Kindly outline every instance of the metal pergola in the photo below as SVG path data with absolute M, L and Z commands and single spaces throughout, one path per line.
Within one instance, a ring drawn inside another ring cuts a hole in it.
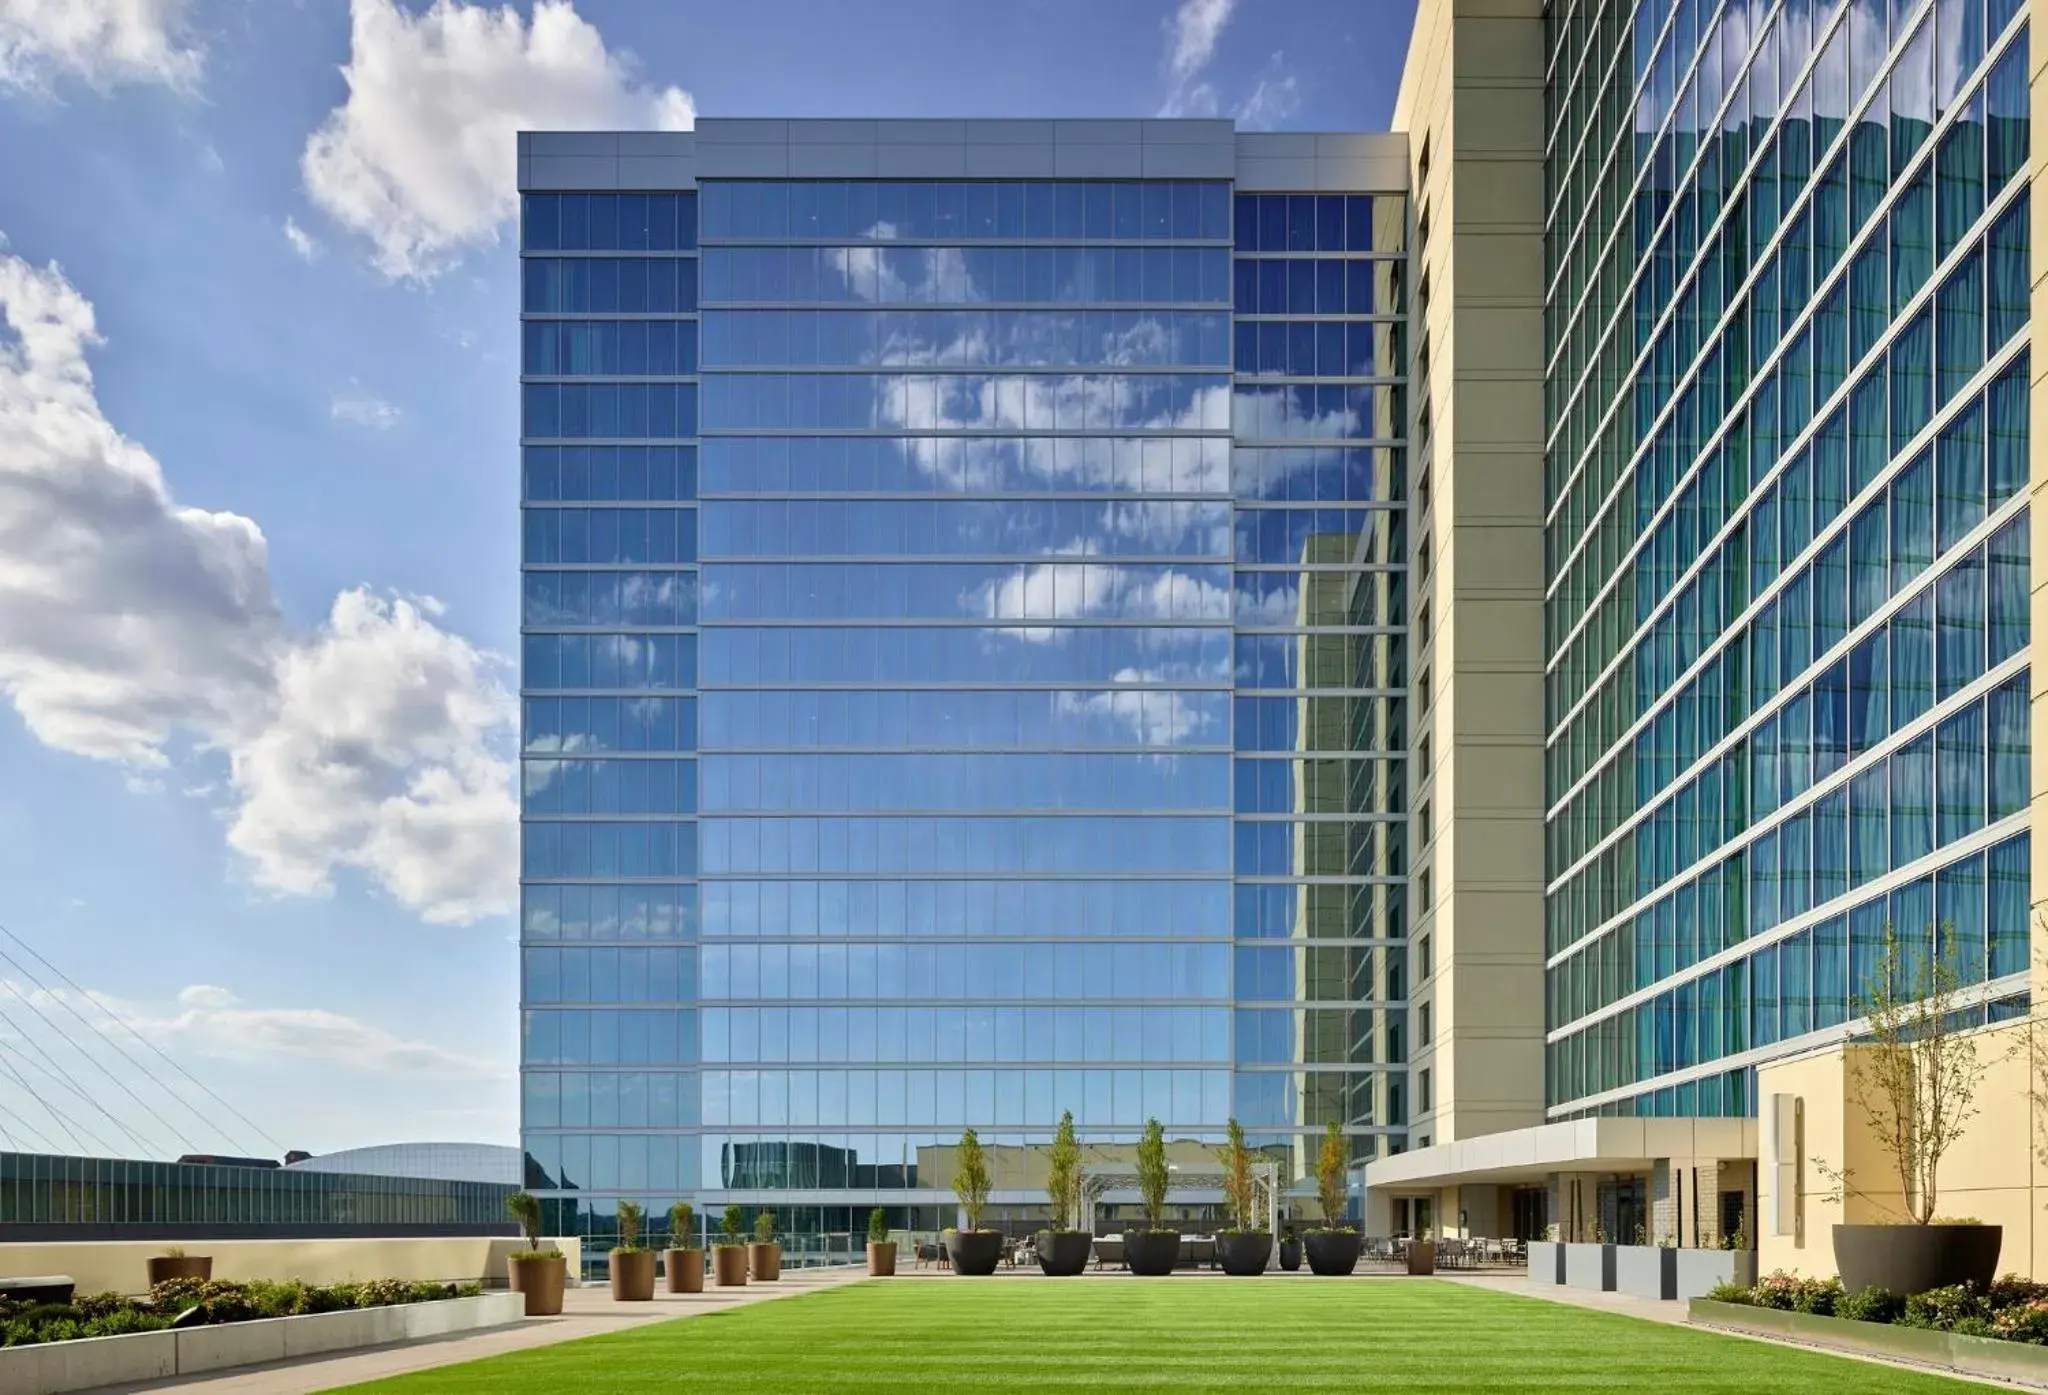
M 1140 1191 L 1139 1174 L 1126 1167 L 1088 1168 L 1084 1163 L 1081 1176 L 1082 1220 L 1089 1234 L 1096 1233 L 1097 1207 L 1108 1193 Z M 1266 1161 L 1251 1164 L 1255 1213 L 1264 1213 L 1267 1230 L 1278 1240 L 1280 1229 L 1280 1169 L 1277 1163 Z M 1174 1164 L 1169 1167 L 1168 1196 L 1176 1190 L 1220 1190 L 1226 1169 L 1220 1164 Z M 1278 1266 L 1278 1246 L 1276 1242 L 1267 1267 L 1271 1269 Z

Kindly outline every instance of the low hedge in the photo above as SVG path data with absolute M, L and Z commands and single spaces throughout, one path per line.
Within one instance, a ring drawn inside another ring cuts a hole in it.
M 1837 1278 L 1802 1278 L 1780 1272 L 1766 1276 L 1753 1286 L 1719 1285 L 1704 1296 L 1710 1301 L 2048 1346 L 2048 1286 L 2009 1273 L 1981 1292 L 1964 1284 L 1901 1297 L 1873 1287 L 1854 1294 L 1845 1292 Z
M 481 1286 L 382 1279 L 315 1286 L 298 1281 L 247 1281 L 175 1279 L 156 1285 L 146 1297 L 134 1298 L 111 1292 L 77 1297 L 68 1305 L 0 1300 L 0 1348 L 161 1330 L 174 1326 L 208 1325 L 451 1299 L 482 1294 Z

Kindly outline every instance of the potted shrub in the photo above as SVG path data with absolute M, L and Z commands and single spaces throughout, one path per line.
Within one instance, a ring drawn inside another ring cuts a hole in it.
M 1149 1119 L 1136 1151 L 1136 1168 L 1145 1217 L 1144 1227 L 1125 1232 L 1125 1265 L 1135 1274 L 1155 1276 L 1171 1274 L 1180 1257 L 1180 1233 L 1164 1225 L 1164 1209 L 1170 1182 L 1162 1125 L 1156 1117 Z
M 1881 1154 L 1890 1161 L 1906 1212 L 1901 1223 L 1835 1224 L 1832 1244 L 1844 1289 L 1853 1293 L 1872 1287 L 1907 1296 L 1962 1283 L 1984 1292 L 1994 1278 L 2002 1241 L 2002 1227 L 1937 1215 L 1940 1163 L 1978 1112 L 1974 1098 L 1991 1063 L 1979 1060 L 1976 1039 L 1957 1023 L 1962 978 L 1953 935 L 1944 928 L 1938 953 L 1930 943 L 1910 957 L 1889 925 L 1880 959 L 1858 1004 L 1869 1025 L 1865 1041 L 1851 1046 L 1845 1066 L 1850 1113 L 1861 1115 Z M 1819 1170 L 1835 1184 L 1837 1201 L 1853 1193 L 1848 1168 L 1833 1169 L 1816 1160 Z
M 1238 1121 L 1233 1117 L 1227 1123 L 1227 1142 L 1221 1154 L 1224 1167 L 1223 1187 L 1231 1224 L 1228 1228 L 1219 1228 L 1216 1239 L 1218 1261 L 1226 1274 L 1241 1276 L 1263 1274 L 1272 1256 L 1273 1238 L 1271 1231 L 1257 1224 L 1254 1184 L 1251 1169 L 1251 1154 Z
M 870 1212 L 867 1236 L 867 1271 L 870 1276 L 879 1277 L 894 1276 L 897 1244 L 890 1240 L 886 1213 L 883 1208 L 877 1207 Z
M 748 1279 L 748 1252 L 743 1235 L 742 1210 L 738 1205 L 727 1205 L 721 1218 L 720 1235 L 713 1245 L 713 1267 L 716 1284 L 721 1287 L 745 1285 Z
M 1071 1228 L 1082 1208 L 1083 1180 L 1080 1169 L 1080 1149 L 1070 1110 L 1064 1113 L 1050 1149 L 1046 1187 L 1054 1224 L 1036 1235 L 1037 1260 L 1044 1274 L 1069 1277 L 1083 1272 L 1093 1247 L 1093 1232 Z
M 519 1224 L 525 1239 L 526 1249 L 512 1253 L 508 1261 L 508 1287 L 524 1296 L 526 1316 L 558 1316 L 562 1311 L 566 1281 L 566 1257 L 557 1250 L 541 1248 L 542 1207 L 537 1198 L 523 1190 L 508 1198 L 508 1209 Z
M 1332 1119 L 1327 1126 L 1316 1162 L 1318 1197 L 1323 1216 L 1324 1226 L 1311 1230 L 1306 1237 L 1306 1251 L 1310 1268 L 1318 1275 L 1346 1275 L 1353 1272 L 1361 1251 L 1361 1238 L 1355 1229 L 1344 1224 L 1348 1151 L 1338 1124 Z
M 1406 1251 L 1407 1273 L 1412 1276 L 1433 1275 L 1435 1271 L 1436 1249 L 1434 1230 L 1425 1229 L 1411 1239 Z
M 192 1279 L 203 1281 L 211 1279 L 212 1258 L 208 1256 L 191 1256 L 179 1245 L 166 1246 L 162 1255 L 149 1258 L 146 1262 L 148 1284 L 153 1289 L 157 1284 L 174 1279 Z
M 963 1133 L 956 1151 L 956 1166 L 952 1185 L 968 1224 L 965 1230 L 948 1229 L 944 1237 L 951 1263 L 957 1274 L 977 1276 L 993 1274 L 1001 1259 L 1004 1237 L 1001 1231 L 985 1231 L 979 1226 L 992 1186 L 985 1152 L 973 1127 Z
M 1295 1272 L 1299 1270 L 1302 1258 L 1302 1245 L 1292 1225 L 1283 1226 L 1279 1246 L 1279 1264 L 1284 1271 Z
M 655 1257 L 652 1251 L 638 1242 L 645 1212 L 639 1203 L 622 1199 L 617 1206 L 619 1242 L 609 1253 L 610 1292 L 615 1301 L 651 1301 L 654 1289 Z
M 754 1225 L 754 1242 L 749 1248 L 751 1278 L 755 1281 L 778 1281 L 782 1248 L 776 1241 L 776 1216 L 772 1210 L 763 1210 L 757 1214 Z
M 669 1213 L 670 1247 L 664 1253 L 664 1263 L 667 1293 L 693 1294 L 702 1292 L 704 1277 L 704 1257 L 702 1249 L 695 1244 L 694 1209 L 689 1203 L 679 1201 L 672 1206 Z

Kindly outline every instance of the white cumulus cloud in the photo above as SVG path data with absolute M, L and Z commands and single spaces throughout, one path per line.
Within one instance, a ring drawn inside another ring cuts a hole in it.
M 123 84 L 161 85 L 181 90 L 193 88 L 201 74 L 202 51 L 185 33 L 186 0 L 0 0 L 0 88 L 43 91 L 58 77 L 74 77 L 104 91 Z
M 336 870 L 354 869 L 427 921 L 466 922 L 513 905 L 516 818 L 506 746 L 513 706 L 496 677 L 497 661 L 434 623 L 439 607 L 356 588 L 338 596 L 327 619 L 308 633 L 286 625 L 271 592 L 265 536 L 250 518 L 183 505 L 172 496 L 157 460 L 102 415 L 87 354 L 98 341 L 92 306 L 58 270 L 0 253 L 0 695 L 46 745 L 149 775 L 178 763 L 225 756 L 233 783 L 230 836 L 260 886 L 291 892 L 325 893 Z
M 323 244 L 298 224 L 294 218 L 287 216 L 283 224 L 284 235 L 295 254 L 308 263 L 317 260 L 324 252 Z
M 1214 54 L 1219 39 L 1234 10 L 1236 0 L 1185 0 L 1165 22 L 1169 92 L 1158 113 L 1162 117 L 1213 116 L 1218 108 L 1214 86 L 1200 80 Z
M 599 30 L 579 16 L 570 0 L 537 0 L 529 24 L 515 8 L 441 0 L 415 15 L 390 0 L 352 0 L 351 55 L 343 70 L 350 96 L 309 136 L 300 164 L 307 193 L 340 225 L 371 240 L 376 265 L 393 279 L 427 280 L 453 263 L 465 249 L 495 243 L 501 226 L 516 213 L 516 133 L 523 129 L 689 129 L 695 118 L 690 94 L 674 86 L 657 89 L 637 82 L 630 57 L 608 49 Z
M 403 416 L 401 409 L 392 403 L 362 390 L 359 384 L 352 383 L 348 391 L 335 393 L 330 400 L 329 413 L 333 421 L 376 430 L 388 430 L 397 425 Z

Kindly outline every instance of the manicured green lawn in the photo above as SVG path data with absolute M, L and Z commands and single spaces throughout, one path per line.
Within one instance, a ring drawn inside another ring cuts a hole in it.
M 707 1391 L 848 1392 L 1058 1391 L 1273 1392 L 1332 1390 L 1547 1392 L 1586 1390 L 1821 1395 L 1958 1395 L 1969 1387 L 1948 1379 L 1437 1281 L 1132 1279 L 998 1280 L 904 1279 L 859 1284 L 425 1372 L 351 1389 L 386 1392 L 532 1392 L 536 1395 L 684 1387 Z

